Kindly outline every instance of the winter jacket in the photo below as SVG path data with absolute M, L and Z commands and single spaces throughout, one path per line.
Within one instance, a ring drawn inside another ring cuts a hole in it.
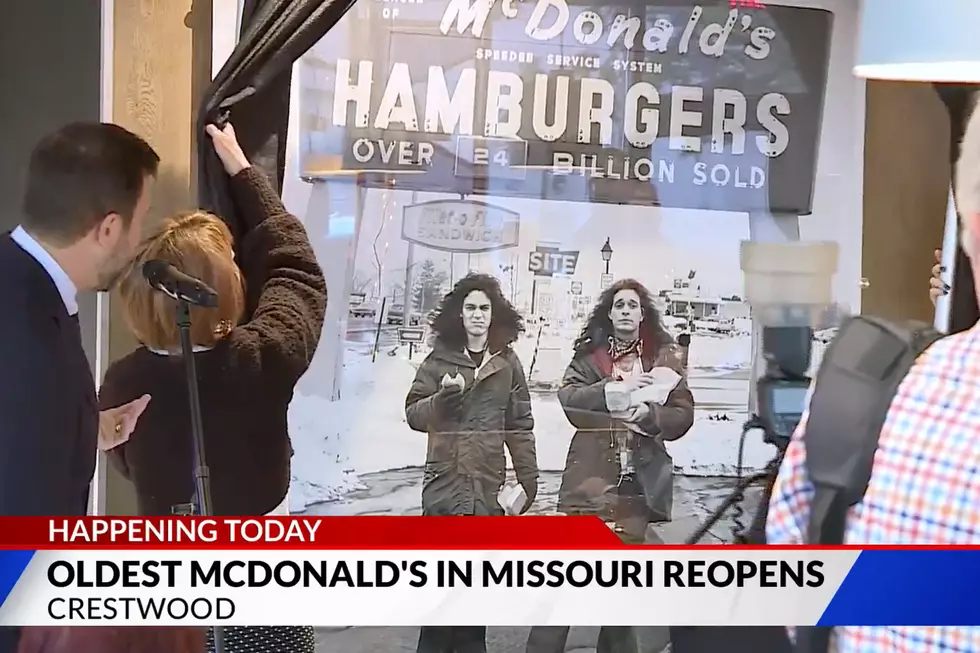
M 623 500 L 618 486 L 621 474 L 618 439 L 626 436 L 628 430 L 623 422 L 611 416 L 606 406 L 605 385 L 612 380 L 612 360 L 606 346 L 599 346 L 593 350 L 576 355 L 565 372 L 558 394 L 559 400 L 569 421 L 577 430 L 570 443 L 560 489 L 558 511 L 568 514 L 593 514 L 620 521 Z M 649 416 L 638 424 L 643 434 L 633 434 L 628 441 L 635 468 L 635 481 L 641 492 L 640 508 L 641 530 L 650 522 L 670 520 L 673 462 L 663 442 L 677 439 L 686 434 L 693 424 L 694 400 L 684 377 L 680 380 L 663 405 L 652 403 Z M 641 359 L 642 369 L 648 371 L 656 366 L 667 366 L 684 375 L 680 352 L 668 334 L 662 332 L 659 345 L 644 349 Z
M 447 348 L 437 341 L 433 350 L 421 364 L 406 399 L 406 418 L 411 429 L 429 434 L 422 495 L 423 513 L 427 515 L 498 515 L 502 512 L 496 496 L 505 481 L 505 443 L 510 453 L 518 481 L 524 484 L 535 483 L 538 475 L 529 392 L 521 362 L 510 348 L 486 356 L 479 369 L 465 352 Z M 453 418 L 439 414 L 434 400 L 444 374 L 453 377 L 458 373 L 464 378 L 463 403 L 458 416 Z

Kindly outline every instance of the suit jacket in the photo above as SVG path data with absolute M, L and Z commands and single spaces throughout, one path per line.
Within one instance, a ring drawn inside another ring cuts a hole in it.
M 98 435 L 98 413 L 95 386 L 83 347 L 77 320 L 69 315 L 56 285 L 44 268 L 6 234 L 0 235 L 0 516 L 82 516 L 87 513 L 89 488 L 94 472 Z M 0 629 L 0 653 L 11 653 L 17 648 L 17 629 Z
M 0 236 L 0 405 L 0 515 L 82 516 L 87 513 L 89 488 L 94 472 L 98 433 L 98 412 L 94 381 L 83 347 L 77 320 L 68 314 L 60 293 L 44 268 L 10 238 L 8 233 Z

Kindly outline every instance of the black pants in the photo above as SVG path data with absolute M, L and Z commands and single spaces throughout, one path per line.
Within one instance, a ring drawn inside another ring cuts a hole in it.
M 417 653 L 486 653 L 486 627 L 482 626 L 421 626 L 417 649 Z
M 629 476 L 621 479 L 617 491 L 617 502 L 615 508 L 615 515 L 617 526 L 614 531 L 625 544 L 643 544 L 648 523 L 647 508 L 641 489 L 633 477 Z M 533 626 L 530 631 L 527 642 L 526 653 L 564 653 L 570 628 L 566 626 Z M 637 639 L 632 626 L 602 626 L 599 632 L 596 653 L 638 653 Z
M 417 653 L 486 653 L 486 626 L 421 626 L 417 648 Z M 493 500 L 493 507 L 482 509 L 478 506 L 476 514 L 483 516 L 488 515 L 492 516 L 503 515 L 503 511 Z M 423 509 L 423 516 L 449 515 L 454 513 Z

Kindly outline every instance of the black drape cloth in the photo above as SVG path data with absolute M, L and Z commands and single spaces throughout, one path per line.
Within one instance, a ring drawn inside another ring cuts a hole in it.
M 239 141 L 250 161 L 276 181 L 281 192 L 285 166 L 291 71 L 294 63 L 340 20 L 356 0 L 245 0 L 242 12 L 240 39 L 235 49 L 208 89 L 198 113 L 196 126 L 200 135 L 208 123 L 228 119 L 233 122 Z M 199 139 L 198 156 L 198 206 L 223 216 L 237 237 L 240 230 L 228 187 L 228 180 L 207 138 Z
M 960 246 L 957 251 L 950 303 L 950 333 L 960 332 L 973 326 L 980 318 L 980 309 L 977 304 L 973 276 L 970 263 L 963 250 Z M 960 147 L 972 106 L 972 95 L 978 86 L 958 84 L 935 84 L 936 90 L 946 106 L 950 119 L 950 162 L 952 171 L 959 156 Z

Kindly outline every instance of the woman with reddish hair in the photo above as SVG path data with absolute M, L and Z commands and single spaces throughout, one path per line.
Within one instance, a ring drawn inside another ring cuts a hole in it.
M 221 130 L 209 125 L 207 132 L 226 170 L 240 220 L 237 244 L 222 218 L 197 210 L 165 220 L 145 242 L 120 284 L 119 296 L 124 318 L 141 346 L 109 365 L 98 394 L 101 406 L 118 407 L 146 394 L 152 399 L 129 440 L 109 451 L 110 460 L 134 486 L 140 516 L 169 515 L 195 501 L 195 459 L 180 336 L 175 320 L 177 304 L 169 295 L 152 289 L 141 272 L 146 261 L 162 260 L 214 289 L 218 295 L 217 308 L 191 307 L 190 337 L 199 386 L 205 457 L 210 473 L 211 509 L 216 516 L 287 515 L 292 449 L 286 414 L 297 382 L 309 367 L 321 335 L 327 298 L 326 283 L 302 222 L 288 212 L 264 174 L 249 164 L 229 123 Z M 229 626 L 223 629 L 225 653 L 314 653 L 314 629 L 306 626 Z M 212 637 L 200 651 L 215 650 Z

